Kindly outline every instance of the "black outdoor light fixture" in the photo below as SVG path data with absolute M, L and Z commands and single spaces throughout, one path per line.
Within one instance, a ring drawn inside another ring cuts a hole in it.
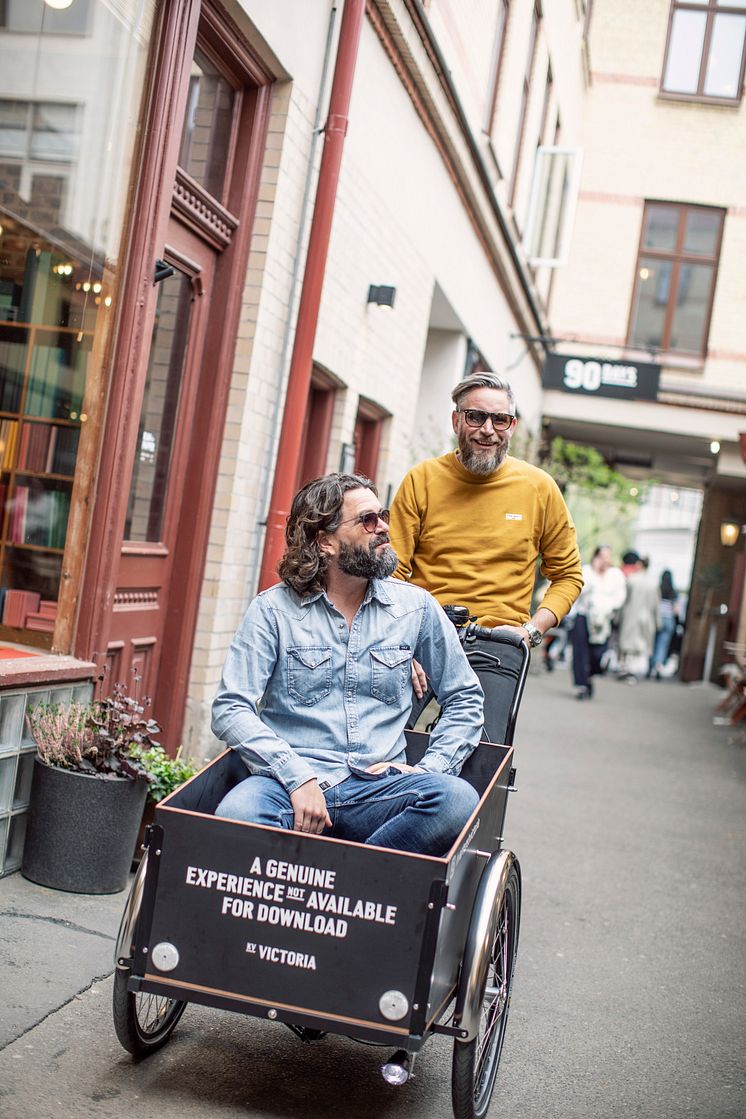
M 370 285 L 367 298 L 367 303 L 382 306 L 387 306 L 393 308 L 396 294 L 396 288 L 392 286 L 378 285 Z

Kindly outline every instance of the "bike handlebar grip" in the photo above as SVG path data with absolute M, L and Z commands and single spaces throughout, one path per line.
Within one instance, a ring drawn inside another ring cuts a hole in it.
M 482 627 L 474 623 L 470 628 L 470 633 L 477 637 L 496 642 L 499 641 L 512 645 L 518 648 L 526 644 L 525 640 L 514 630 L 509 627 L 503 626 L 499 626 L 492 628 Z

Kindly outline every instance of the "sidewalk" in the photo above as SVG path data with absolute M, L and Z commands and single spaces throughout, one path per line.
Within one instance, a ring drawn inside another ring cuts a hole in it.
M 101 897 L 65 894 L 36 886 L 17 873 L 0 881 L 0 1111 L 5 1119 L 55 1119 L 70 1115 L 118 1119 L 134 1108 L 147 1119 L 257 1116 L 360 1119 L 405 1114 L 412 1119 L 450 1116 L 449 1052 L 430 1041 L 421 1057 L 421 1076 L 397 1096 L 377 1077 L 377 1052 L 344 1041 L 306 1047 L 275 1025 L 190 1005 L 170 1045 L 146 1062 L 134 1063 L 115 1041 L 110 1008 L 114 944 L 127 893 Z M 538 911 L 568 856 L 536 835 L 558 830 L 551 806 L 562 803 L 561 826 L 567 833 L 579 811 L 583 817 L 578 836 L 567 835 L 574 859 L 582 846 L 598 861 L 590 896 L 609 909 L 622 888 L 614 862 L 604 871 L 602 833 L 592 834 L 602 784 L 605 796 L 629 796 L 630 784 L 608 770 L 621 761 L 629 766 L 643 798 L 660 781 L 672 789 L 670 811 L 676 812 L 680 795 L 676 774 L 684 767 L 704 783 L 700 811 L 710 811 L 732 838 L 740 807 L 741 835 L 746 744 L 737 741 L 737 728 L 712 726 L 712 714 L 722 692 L 712 686 L 643 682 L 634 688 L 604 677 L 591 703 L 577 703 L 566 668 L 544 675 L 537 660 L 532 668 L 517 735 L 519 803 L 510 801 L 507 839 L 518 847 L 534 900 L 522 925 L 523 971 L 507 1033 L 514 1033 L 503 1063 L 508 1078 L 490 1113 L 570 1119 L 577 1115 L 638 1116 L 677 1119 L 706 1113 L 671 1103 L 671 1110 L 564 1104 L 558 1111 L 547 1101 L 573 1052 L 581 1055 L 618 1014 L 611 976 L 607 1005 L 602 992 L 594 992 L 599 1017 L 595 1020 L 583 991 L 570 996 L 586 1007 L 586 1015 L 568 1009 L 566 1025 L 543 1040 L 537 1065 L 536 1039 L 544 1037 L 543 981 L 557 952 L 556 914 Z M 644 817 L 630 846 L 631 858 L 667 869 L 688 858 L 688 845 L 702 843 L 702 826 L 687 803 L 683 816 L 657 829 L 655 850 L 645 852 Z M 705 947 L 732 1004 L 717 1007 L 736 1044 L 743 1017 L 742 982 L 718 912 L 711 912 L 711 942 Z M 722 853 L 728 871 L 713 886 L 717 906 L 737 927 L 742 903 L 742 842 Z M 687 908 L 696 897 L 674 898 L 682 883 L 671 881 L 671 903 L 662 891 L 657 900 L 662 912 L 669 906 L 671 927 L 658 943 L 673 944 L 687 926 Z M 709 999 L 711 980 L 699 996 L 695 967 L 688 999 Z M 707 1119 L 722 1119 L 744 1113 L 724 1107 L 707 1112 Z M 633 925 L 644 921 L 636 895 L 628 900 Z M 673 1003 L 665 1012 L 675 1019 L 662 1029 L 681 1029 Z M 635 741 L 642 727 L 649 728 L 650 743 Z M 639 1054 L 641 1079 L 649 1054 Z M 666 891 L 666 877 L 659 874 L 657 889 Z M 697 1010 L 686 1026 L 697 1031 Z M 683 1035 L 670 1044 L 686 1047 Z M 539 1101 L 531 1111 L 531 1090 Z

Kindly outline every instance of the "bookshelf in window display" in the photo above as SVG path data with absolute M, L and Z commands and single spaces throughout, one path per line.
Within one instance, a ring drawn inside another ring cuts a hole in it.
M 0 637 L 42 645 L 51 644 L 80 432 L 82 406 L 91 334 L 70 328 L 54 328 L 22 323 L 0 323 Z

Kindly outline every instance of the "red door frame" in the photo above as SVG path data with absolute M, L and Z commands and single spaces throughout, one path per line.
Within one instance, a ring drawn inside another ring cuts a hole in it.
M 272 76 L 256 58 L 234 23 L 209 0 L 172 0 L 160 6 L 149 69 L 144 111 L 143 145 L 138 155 L 136 185 L 128 225 L 129 239 L 121 289 L 124 293 L 110 369 L 120 373 L 111 377 L 99 467 L 99 481 L 86 560 L 75 645 L 76 655 L 105 662 L 136 444 L 155 306 L 153 267 L 166 240 L 188 84 L 189 70 L 198 36 L 218 49 L 228 65 L 256 88 L 247 88 L 235 143 L 232 178 L 226 202 L 240 222 L 217 266 L 212 296 L 224 312 L 210 319 L 204 349 L 212 355 L 210 384 L 202 377 L 195 406 L 194 445 L 203 448 L 199 463 L 190 460 L 185 474 L 185 492 L 194 495 L 184 512 L 180 533 L 191 542 L 175 555 L 160 664 L 157 714 L 165 729 L 164 739 L 172 748 L 179 742 L 227 405 L 242 293 L 268 121 Z

